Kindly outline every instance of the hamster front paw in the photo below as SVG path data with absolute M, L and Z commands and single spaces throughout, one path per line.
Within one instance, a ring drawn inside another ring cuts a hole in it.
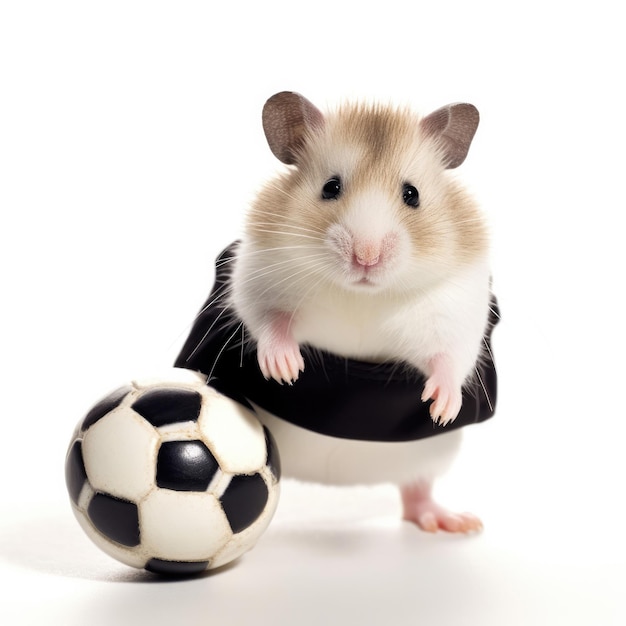
M 460 389 L 452 388 L 440 384 L 430 378 L 425 385 L 421 400 L 425 402 L 432 399 L 433 401 L 430 408 L 430 414 L 434 422 L 440 425 L 444 426 L 452 422 L 457 416 L 460 410 L 462 403 L 462 394 Z
M 444 426 L 454 421 L 460 411 L 462 403 L 462 390 L 460 386 L 454 383 L 449 366 L 446 359 L 443 355 L 438 355 L 431 360 L 432 373 L 426 382 L 421 398 L 423 402 L 433 400 L 430 409 L 430 415 L 435 423 Z
M 290 330 L 291 316 L 285 313 L 279 312 L 273 315 L 267 330 L 257 341 L 257 359 L 263 376 L 267 379 L 273 379 L 282 384 L 284 382 L 291 384 L 297 380 L 300 374 L 304 369 L 304 361 L 298 344 L 293 337 Z
M 259 366 L 264 377 L 267 379 L 271 378 L 282 384 L 284 382 L 291 384 L 298 379 L 300 372 L 304 371 L 304 361 L 301 352 L 297 343 L 294 342 L 289 344 L 273 345 L 267 345 L 259 344 L 257 353 Z

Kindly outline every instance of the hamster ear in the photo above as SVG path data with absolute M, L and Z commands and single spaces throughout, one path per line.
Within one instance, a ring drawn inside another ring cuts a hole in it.
M 264 131 L 270 148 L 275 156 L 285 164 L 293 164 L 297 162 L 298 153 L 304 142 L 307 131 L 322 127 L 324 123 L 323 114 L 310 102 L 298 93 L 285 91 L 276 94 L 269 98 L 263 108 L 262 119 Z
M 437 139 L 443 149 L 445 164 L 448 169 L 455 168 L 462 164 L 466 157 L 471 143 L 479 123 L 479 114 L 477 109 L 471 104 L 458 103 L 442 107 L 421 120 L 420 124 L 426 134 Z

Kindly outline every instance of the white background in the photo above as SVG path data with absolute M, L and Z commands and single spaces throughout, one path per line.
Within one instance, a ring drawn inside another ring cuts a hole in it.
M 365 3 L 325 2 L 31 2 L 24 0 L 0 4 L 0 208 L 1 328 L 0 574 L 2 581 L 0 620 L 3 624 L 253 624 L 410 624 L 460 625 L 625 624 L 624 455 L 624 148 L 626 144 L 623 17 L 617 3 L 537 0 L 515 3 L 442 1 Z M 499 414 L 492 422 L 467 430 L 467 443 L 455 470 L 442 482 L 440 492 L 446 503 L 481 514 L 486 530 L 479 537 L 428 536 L 399 521 L 399 503 L 392 487 L 340 491 L 285 483 L 277 517 L 255 549 L 227 571 L 192 581 L 165 583 L 113 561 L 92 546 L 72 517 L 63 480 L 64 453 L 74 425 L 97 398 L 130 378 L 170 366 L 213 280 L 212 258 L 237 235 L 249 199 L 276 166 L 261 131 L 260 110 L 267 96 L 284 89 L 299 91 L 321 107 L 355 96 L 409 104 L 424 114 L 451 101 L 470 101 L 481 110 L 482 122 L 468 158 L 459 171 L 484 206 L 492 228 L 495 285 L 504 317 L 493 339 L 500 372 Z

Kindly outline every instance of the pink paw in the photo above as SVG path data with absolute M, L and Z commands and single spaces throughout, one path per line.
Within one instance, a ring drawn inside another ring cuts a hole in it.
M 304 370 L 304 361 L 298 344 L 293 337 L 291 330 L 291 325 L 293 321 L 293 315 L 283 311 L 276 311 L 270 314 L 265 331 L 258 337 L 257 346 L 257 359 L 263 376 L 267 379 L 273 379 L 282 384 L 284 382 L 291 384 L 298 379 L 300 372 Z
M 437 504 L 430 495 L 430 487 L 422 482 L 415 485 L 403 487 L 401 491 L 404 510 L 403 518 L 414 523 L 423 530 L 427 532 L 436 532 L 440 530 L 456 533 L 469 533 L 482 531 L 483 525 L 481 520 L 473 514 L 467 513 L 454 513 Z
M 456 418 L 461 408 L 462 402 L 462 392 L 461 385 L 455 382 L 454 369 L 450 359 L 444 354 L 437 354 L 430 361 L 431 373 L 425 384 L 421 399 L 425 402 L 433 399 L 430 409 L 430 415 L 435 423 L 445 426 Z
M 304 361 L 297 342 L 281 342 L 280 344 L 266 345 L 259 342 L 258 349 L 258 362 L 263 376 L 267 379 L 273 379 L 282 384 L 283 382 L 291 384 L 297 380 L 300 374 L 304 369 Z
M 461 408 L 462 402 L 462 394 L 461 389 L 451 387 L 441 383 L 433 376 L 427 380 L 421 399 L 425 402 L 432 399 L 433 401 L 430 408 L 430 414 L 434 422 L 444 426 L 453 421 L 457 416 Z
M 480 532 L 483 528 L 482 521 L 471 513 L 455 513 L 435 507 L 440 510 L 426 510 L 416 517 L 404 518 L 417 524 L 422 530 L 433 533 L 441 530 L 454 533 L 459 533 L 468 534 L 474 532 Z

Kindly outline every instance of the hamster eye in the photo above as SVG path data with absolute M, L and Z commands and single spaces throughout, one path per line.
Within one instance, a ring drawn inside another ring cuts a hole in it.
M 338 177 L 333 177 L 327 181 L 324 185 L 322 189 L 322 199 L 329 200 L 338 198 L 342 190 L 341 181 Z
M 404 203 L 411 207 L 416 208 L 420 205 L 419 193 L 416 187 L 412 185 L 408 184 L 404 184 L 403 187 L 403 195 L 402 195 Z

